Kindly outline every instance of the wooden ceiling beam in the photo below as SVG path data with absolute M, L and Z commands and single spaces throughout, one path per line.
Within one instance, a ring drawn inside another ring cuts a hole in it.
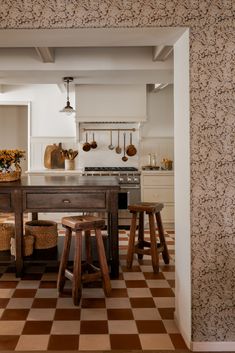
M 53 48 L 45 47 L 35 47 L 35 49 L 38 55 L 43 63 L 51 63 L 55 62 L 55 57 L 54 50 Z
M 152 49 L 152 60 L 155 61 L 165 61 L 169 56 L 173 50 L 173 46 L 163 45 L 159 45 L 161 46 L 154 46 Z

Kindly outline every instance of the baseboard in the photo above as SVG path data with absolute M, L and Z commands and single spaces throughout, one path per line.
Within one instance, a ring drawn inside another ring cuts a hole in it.
M 174 320 L 180 332 L 180 333 L 182 336 L 185 342 L 186 346 L 190 349 L 191 349 L 191 340 L 186 333 L 182 328 L 181 326 L 180 328 L 180 325 L 176 315 L 176 313 L 174 310 Z
M 187 346 L 191 351 L 200 352 L 235 352 L 235 341 L 231 342 L 229 341 L 223 342 L 219 341 L 211 342 L 194 342 L 189 339 L 188 336 L 180 326 L 175 312 L 174 313 L 174 319 L 177 327 L 178 327 L 181 334 Z
M 234 352 L 235 350 L 235 341 L 233 342 L 225 341 L 227 342 L 223 342 L 217 341 L 219 342 L 191 342 L 191 350 L 197 352 Z

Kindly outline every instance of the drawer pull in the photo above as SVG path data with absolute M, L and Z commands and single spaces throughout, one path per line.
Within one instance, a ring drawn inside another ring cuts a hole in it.
M 64 198 L 63 203 L 68 204 L 72 203 L 71 202 L 70 200 L 66 199 L 65 200 Z

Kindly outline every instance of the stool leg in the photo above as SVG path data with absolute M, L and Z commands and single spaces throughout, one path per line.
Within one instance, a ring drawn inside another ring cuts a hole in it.
M 131 268 L 132 266 L 134 252 L 135 242 L 136 225 L 137 221 L 137 213 L 133 211 L 132 216 L 130 231 L 129 240 L 128 244 L 127 259 L 127 268 Z
M 153 213 L 149 213 L 149 217 L 150 235 L 150 248 L 152 260 L 152 264 L 154 273 L 158 273 L 159 271 L 159 258 L 157 250 L 156 231 L 155 225 L 154 214 Z
M 90 230 L 86 230 L 85 233 L 85 240 L 86 256 L 86 260 L 88 264 L 92 264 L 92 258 L 91 247 Z
M 99 259 L 100 267 L 103 280 L 103 283 L 104 291 L 107 296 L 110 294 L 111 290 L 111 286 L 108 267 L 106 257 L 103 240 L 102 238 L 102 234 L 100 229 L 95 229 L 95 233 L 96 237 L 97 247 Z
M 164 231 L 160 212 L 155 213 L 157 225 L 159 236 L 160 242 L 163 247 L 162 256 L 165 264 L 169 264 L 170 260 L 169 254 L 167 246 L 165 239 Z
M 144 212 L 140 212 L 139 215 L 139 220 L 138 237 L 138 248 L 140 249 L 144 249 L 144 242 L 143 244 L 144 240 Z M 138 254 L 138 259 L 143 259 L 143 254 Z
M 74 266 L 73 270 L 72 289 L 72 294 L 74 305 L 79 305 L 80 300 L 81 296 L 81 267 L 82 247 L 82 232 L 80 231 L 76 231 L 75 239 L 75 243 Z
M 61 257 L 59 270 L 57 284 L 57 288 L 60 294 L 63 291 L 65 283 L 66 278 L 65 275 L 65 271 L 66 269 L 69 256 L 70 247 L 71 243 L 72 230 L 71 229 L 66 227 L 65 236 L 64 242 L 62 255 Z

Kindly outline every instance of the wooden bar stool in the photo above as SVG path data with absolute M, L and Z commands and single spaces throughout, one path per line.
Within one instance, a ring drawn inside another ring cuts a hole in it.
M 101 231 L 101 230 L 105 225 L 105 221 L 99 218 L 92 216 L 70 216 L 68 217 L 63 217 L 61 223 L 66 230 L 63 251 L 61 259 L 58 277 L 57 286 L 59 293 L 62 293 L 64 288 L 66 278 L 72 281 L 72 297 L 75 305 L 79 305 L 82 291 L 82 283 L 92 282 L 102 278 L 104 291 L 107 296 L 111 293 L 111 286 L 108 267 L 105 252 Z M 96 242 L 100 268 L 96 267 L 92 264 L 91 243 L 91 230 L 95 231 Z M 74 258 L 73 273 L 67 267 L 72 235 L 73 230 L 75 233 L 75 243 Z M 84 230 L 85 236 L 86 262 L 82 264 L 82 233 Z
M 130 268 L 132 267 L 133 257 L 134 253 L 138 254 L 138 258 L 142 259 L 144 254 L 151 255 L 152 261 L 153 271 L 158 274 L 159 270 L 159 253 L 161 253 L 165 264 L 169 264 L 169 255 L 165 239 L 161 216 L 160 212 L 163 208 L 165 206 L 161 203 L 140 202 L 132 205 L 129 205 L 128 208 L 132 215 L 128 248 L 127 257 L 127 267 Z M 144 241 L 144 211 L 148 216 L 149 220 L 150 236 L 150 242 Z M 138 242 L 135 245 L 135 240 L 137 221 L 137 216 L 139 212 Z M 155 222 L 155 217 L 157 222 L 158 236 L 161 243 L 157 244 L 157 238 Z

